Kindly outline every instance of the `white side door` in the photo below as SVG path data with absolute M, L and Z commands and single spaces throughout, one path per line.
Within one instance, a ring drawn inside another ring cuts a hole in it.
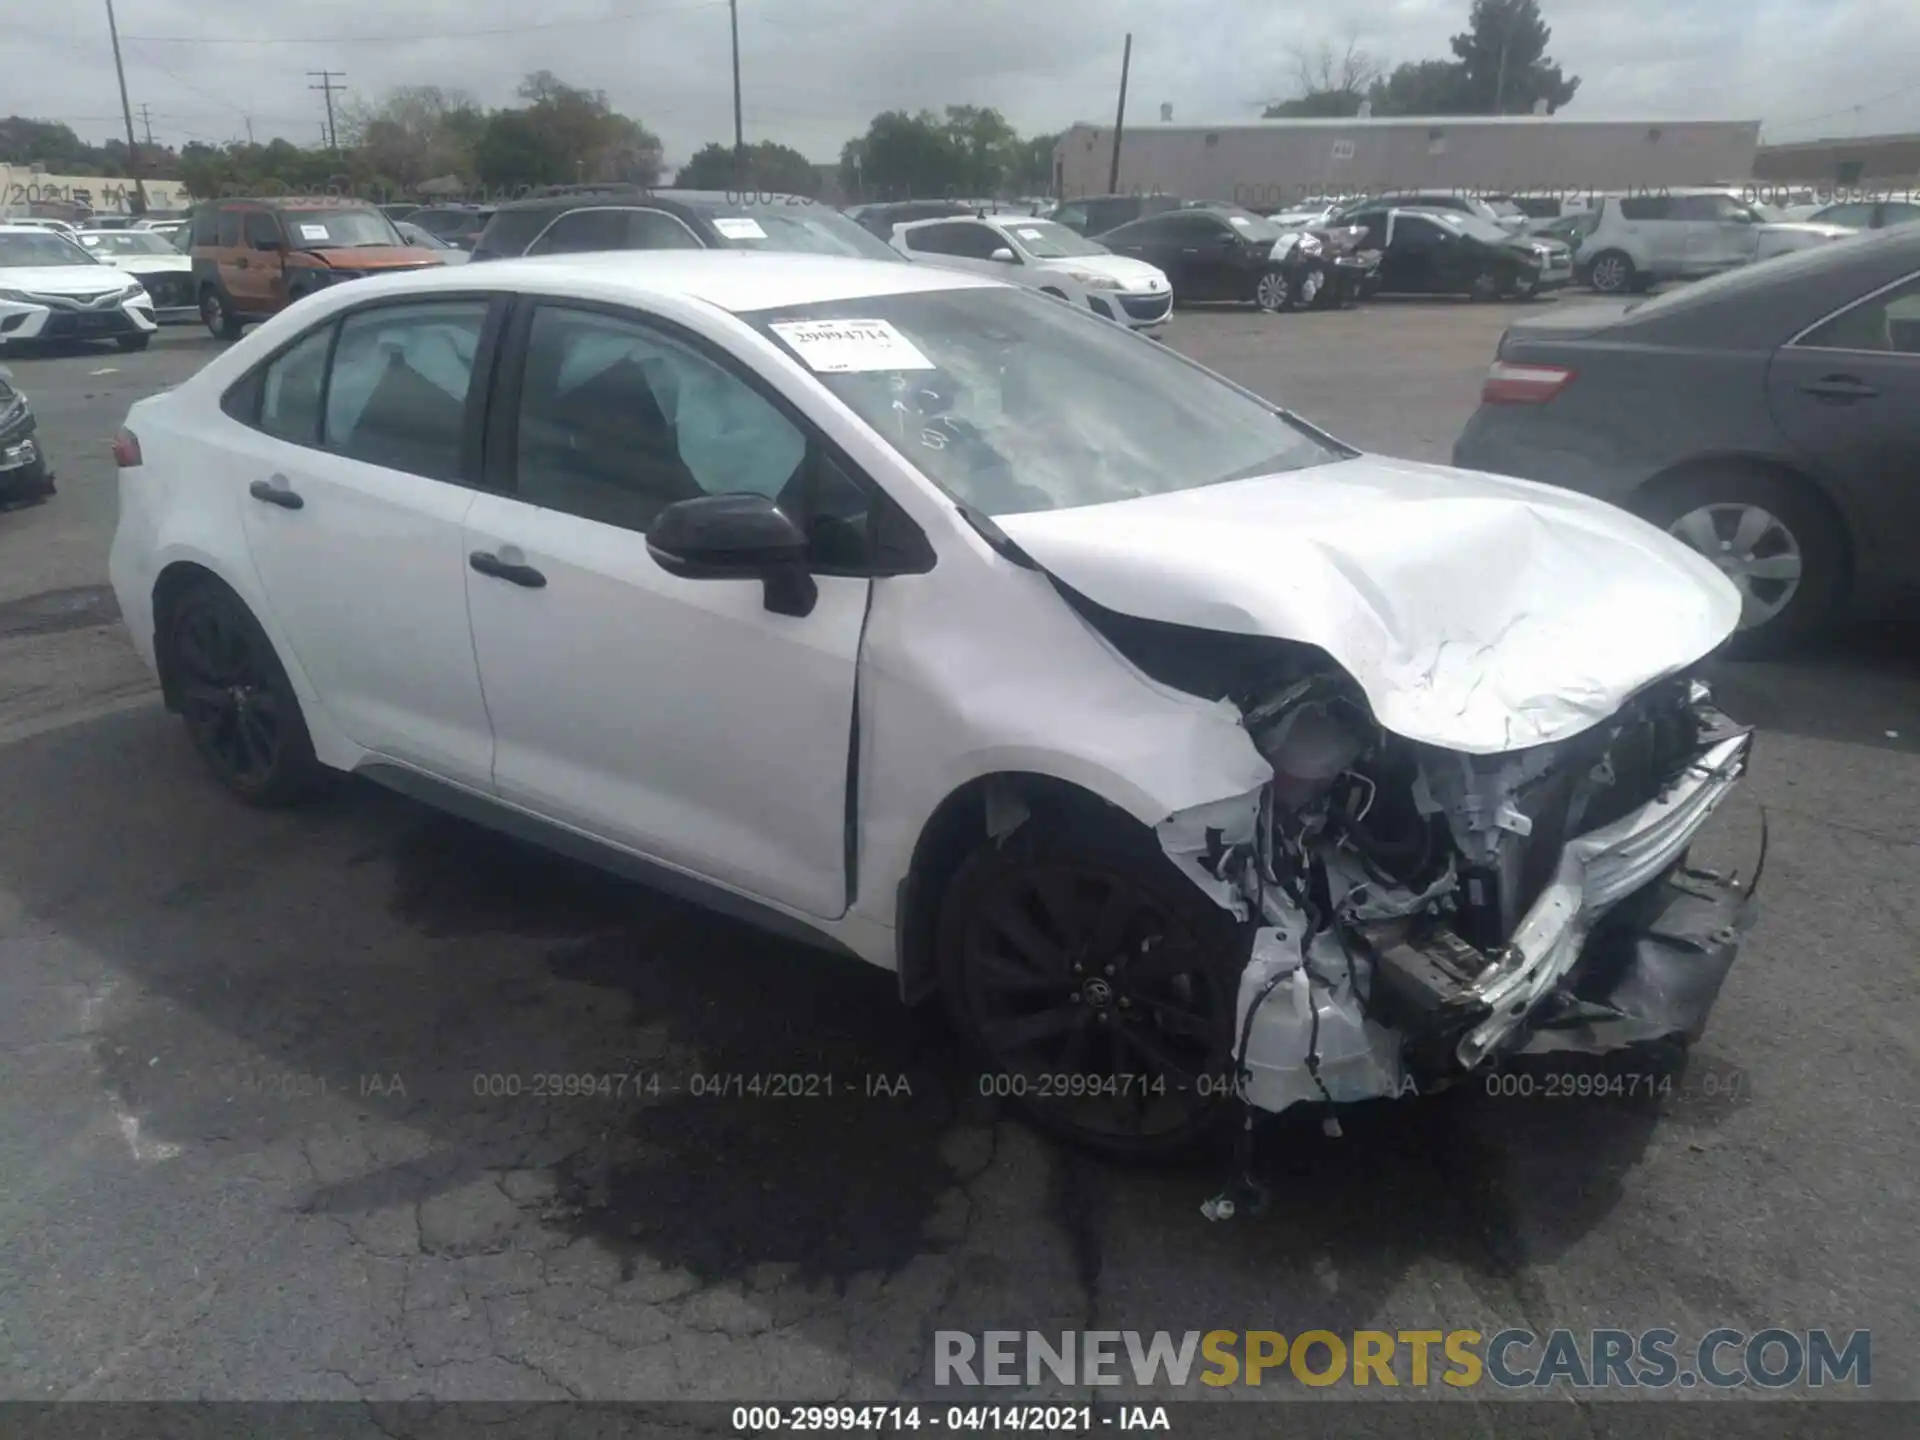
M 745 893 L 828 919 L 846 910 L 847 781 L 858 656 L 870 579 L 821 574 L 816 603 L 803 617 L 770 612 L 760 580 L 683 579 L 668 573 L 649 554 L 645 534 L 665 505 L 705 494 L 755 492 L 797 506 L 813 448 L 804 427 L 718 356 L 636 315 L 545 303 L 528 305 L 508 349 L 490 450 L 501 458 L 511 493 L 481 495 L 467 517 L 466 550 L 487 559 L 465 575 L 475 646 L 496 741 L 494 776 L 499 795 L 555 822 Z
M 475 665 L 467 611 L 462 523 L 475 495 L 483 398 L 472 391 L 477 355 L 490 340 L 488 299 L 456 298 L 371 305 L 321 326 L 270 361 L 231 401 L 245 410 L 215 461 L 230 475 L 256 571 L 274 620 L 328 713 L 356 744 L 464 784 L 486 786 L 491 772 L 492 738 Z

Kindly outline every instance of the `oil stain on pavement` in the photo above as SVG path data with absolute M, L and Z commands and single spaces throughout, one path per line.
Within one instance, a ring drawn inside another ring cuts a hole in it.
M 894 976 L 861 963 L 763 934 L 747 925 L 460 821 L 432 815 L 403 835 L 393 850 L 396 915 L 433 938 L 500 933 L 567 941 L 548 956 L 552 977 L 624 996 L 613 1022 L 632 1031 L 627 1086 L 642 1090 L 638 1101 L 608 1111 L 612 1125 L 555 1167 L 561 1184 L 553 1217 L 621 1254 L 684 1267 L 704 1280 L 740 1277 L 763 1265 L 791 1266 L 808 1279 L 844 1280 L 860 1272 L 893 1270 L 928 1249 L 927 1225 L 954 1178 L 940 1152 L 941 1137 L 962 1113 L 961 1076 L 945 1026 L 902 1006 Z

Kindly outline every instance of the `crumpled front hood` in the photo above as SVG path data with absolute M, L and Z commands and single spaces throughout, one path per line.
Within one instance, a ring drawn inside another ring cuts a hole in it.
M 1553 487 L 1445 467 L 1368 456 L 1304 470 L 1098 506 L 993 517 L 1006 534 L 1060 581 L 1114 612 L 1210 630 L 1270 636 L 1318 645 L 1354 677 L 1384 727 L 1409 739 L 1471 754 L 1497 753 L 1566 739 L 1601 721 L 1643 686 L 1704 656 L 1734 631 L 1741 610 L 1739 593 L 1706 558 L 1615 506 Z

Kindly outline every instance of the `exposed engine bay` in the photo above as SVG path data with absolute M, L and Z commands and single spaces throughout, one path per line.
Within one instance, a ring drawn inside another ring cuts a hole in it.
M 1355 683 L 1313 647 L 1201 632 L 1118 616 L 1075 596 L 1075 603 L 1135 664 L 1160 681 L 1234 705 L 1274 778 L 1254 793 L 1173 815 L 1157 829 L 1163 849 L 1186 874 L 1251 928 L 1250 954 L 1239 984 L 1234 1053 L 1243 1100 L 1264 1111 L 1424 1092 L 1513 1051 L 1571 1050 L 1597 1054 L 1655 1040 L 1697 1038 L 1752 915 L 1752 885 L 1688 867 L 1687 848 L 1745 771 L 1752 735 L 1713 707 L 1706 685 L 1687 672 L 1653 682 L 1601 723 L 1562 741 L 1494 755 L 1470 755 L 1412 742 L 1383 729 Z

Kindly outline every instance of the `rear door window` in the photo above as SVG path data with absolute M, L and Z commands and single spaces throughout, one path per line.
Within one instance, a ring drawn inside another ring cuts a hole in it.
M 489 304 L 479 299 L 379 306 L 344 317 L 329 376 L 322 443 L 328 450 L 375 465 L 441 480 L 461 481 L 468 392 Z
M 1797 347 L 1909 355 L 1920 355 L 1920 275 L 1862 301 L 1817 326 L 1796 342 Z
M 246 212 L 239 209 L 228 209 L 220 212 L 217 225 L 216 244 L 222 247 L 234 248 L 241 245 Z
M 1675 197 L 1651 195 L 1622 197 L 1617 203 L 1621 218 L 1631 221 L 1657 221 L 1678 218 L 1673 212 Z

